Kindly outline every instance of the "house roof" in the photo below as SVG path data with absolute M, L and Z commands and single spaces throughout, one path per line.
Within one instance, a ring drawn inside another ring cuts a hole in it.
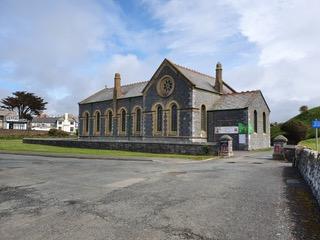
M 7 109 L 1 108 L 0 109 L 0 116 L 17 116 L 17 113 L 13 111 Z
M 41 118 L 37 117 L 32 119 L 32 123 L 56 123 L 56 121 L 60 118 L 56 117 L 47 117 Z
M 142 96 L 142 91 L 147 84 L 149 82 L 147 81 L 143 82 L 139 82 L 131 84 L 121 86 L 122 94 L 118 99 L 119 99 Z M 104 88 L 87 98 L 81 101 L 80 104 L 84 104 L 88 103 L 104 101 L 113 99 L 113 88 Z
M 165 62 L 167 62 L 170 64 L 178 71 L 189 80 L 191 84 L 192 84 L 197 88 L 209 91 L 219 93 L 214 89 L 215 78 L 213 77 L 196 71 L 179 65 L 172 62 L 167 59 L 165 59 L 161 65 Z M 145 81 L 143 82 L 139 82 L 131 84 L 121 86 L 122 94 L 119 99 L 134 97 L 142 96 L 144 90 L 151 81 Z M 113 99 L 113 88 L 104 88 L 78 103 L 80 104 L 84 104 L 103 101 L 109 100 Z M 224 82 L 223 83 L 225 88 L 229 89 L 232 92 L 237 92 Z
M 68 115 L 68 121 L 76 121 L 77 123 L 78 119 L 78 118 L 72 115 Z M 57 119 L 60 121 L 64 121 L 65 120 L 65 116 L 62 116 Z
M 265 100 L 260 90 L 256 90 L 252 91 L 242 92 L 237 93 L 227 94 L 221 95 L 220 99 L 214 104 L 213 110 L 222 110 L 241 109 L 246 108 L 250 106 L 254 99 L 259 98 L 257 97 L 262 97 L 265 103 L 269 110 L 270 112 L 270 109 Z

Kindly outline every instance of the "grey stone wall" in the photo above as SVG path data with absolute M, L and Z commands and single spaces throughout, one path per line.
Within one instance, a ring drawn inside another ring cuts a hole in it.
M 124 150 L 141 152 L 160 153 L 182 154 L 201 155 L 217 155 L 217 151 L 218 147 L 216 144 L 188 144 L 170 143 L 166 143 L 138 141 L 113 141 L 83 140 L 57 139 L 46 139 L 26 138 L 22 140 L 24 143 L 37 144 L 49 145 L 67 147 L 90 148 L 96 149 L 117 150 Z
M 319 204 L 320 204 L 320 154 L 319 154 L 315 151 L 314 151 L 307 149 L 301 149 L 297 148 L 296 153 L 296 158 L 294 164 L 297 167 L 307 183 L 308 183 L 312 190 L 314 195 L 316 198 Z
M 204 105 L 206 106 L 206 110 L 208 111 L 212 110 L 214 104 L 220 97 L 220 95 L 215 93 L 210 92 L 199 89 L 193 89 L 193 100 L 192 104 L 194 109 L 193 111 L 192 122 L 192 135 L 194 139 L 194 141 L 206 142 L 207 140 L 207 132 L 201 131 L 201 106 Z
M 143 97 L 132 97 L 134 98 L 117 99 L 117 112 L 113 114 L 113 134 L 110 136 L 105 136 L 105 114 L 106 110 L 110 108 L 113 110 L 113 100 L 99 102 L 79 105 L 79 135 L 81 138 L 90 139 L 94 138 L 99 139 L 118 139 L 116 138 L 125 139 L 129 139 L 132 135 L 132 126 L 133 122 L 132 113 L 134 106 L 140 106 L 143 112 Z M 123 107 L 126 108 L 127 112 L 126 127 L 127 131 L 126 135 L 122 136 L 118 136 L 118 123 L 119 119 L 118 110 Z M 99 110 L 101 113 L 101 124 L 100 133 L 98 136 L 94 136 L 93 132 L 94 120 L 93 115 L 96 110 Z M 89 136 L 82 136 L 83 128 L 83 123 L 82 114 L 87 110 L 90 114 L 89 132 Z
M 218 142 L 221 136 L 226 134 L 215 134 L 215 127 L 236 126 L 238 126 L 240 122 L 241 123 L 247 125 L 248 117 L 248 110 L 246 109 L 238 109 L 234 110 L 226 110 L 212 111 L 208 111 L 208 142 Z M 233 149 L 236 150 L 248 150 L 248 144 L 243 144 L 239 144 L 239 134 L 227 134 L 230 135 L 233 139 Z M 246 142 L 248 143 L 248 134 L 246 134 Z
M 251 102 L 251 104 L 249 108 L 249 112 L 248 119 L 249 123 L 252 127 L 253 129 L 254 125 L 254 112 L 256 109 L 257 113 L 257 125 L 258 129 L 257 133 L 254 133 L 250 134 L 249 139 L 249 150 L 268 148 L 270 147 L 270 123 L 269 118 L 270 112 L 264 101 L 262 97 L 260 97 Z M 263 112 L 267 113 L 266 114 L 266 133 L 263 132 Z
M 167 104 L 172 101 L 176 101 L 179 106 L 178 113 L 179 117 L 178 132 L 181 139 L 188 139 L 190 142 L 190 137 L 192 137 L 192 87 L 188 80 L 184 76 L 168 65 L 164 65 L 161 69 L 159 69 L 150 81 L 150 85 L 149 85 L 144 93 L 144 109 L 146 113 L 144 124 L 144 135 L 147 139 L 151 139 L 153 137 L 152 118 L 152 108 L 156 103 L 160 103 L 166 108 Z M 166 75 L 170 75 L 175 81 L 175 86 L 174 90 L 170 96 L 166 97 L 162 97 L 158 95 L 157 88 L 158 81 Z M 157 137 L 164 140 L 180 142 L 180 139 L 176 137 L 172 138 L 168 137 L 166 133 L 167 131 L 166 127 L 167 125 L 167 109 L 165 109 L 164 114 L 164 137 Z

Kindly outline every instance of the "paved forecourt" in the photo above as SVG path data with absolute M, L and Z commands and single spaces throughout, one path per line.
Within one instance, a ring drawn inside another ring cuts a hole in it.
M 308 189 L 301 178 L 289 163 L 269 160 L 270 152 L 251 153 L 244 152 L 237 157 L 226 159 L 201 162 L 175 161 L 127 161 L 62 158 L 0 154 L 0 239 L 15 239 L 176 239 L 320 239 L 318 209 Z

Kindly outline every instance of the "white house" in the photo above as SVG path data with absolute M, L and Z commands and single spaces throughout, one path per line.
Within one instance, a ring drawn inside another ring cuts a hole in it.
M 78 128 L 78 122 L 76 118 L 76 117 L 73 116 L 68 114 L 69 113 L 65 113 L 64 117 L 60 117 L 57 122 L 57 129 L 62 130 L 66 132 L 75 133 Z
M 66 132 L 73 133 L 75 133 L 78 128 L 78 122 L 77 118 L 71 115 L 72 114 L 65 113 L 63 117 L 38 117 L 33 119 L 31 125 L 33 130 L 37 130 L 48 131 L 51 129 L 57 129 L 62 130 Z
M 23 119 L 19 119 L 19 117 L 17 113 L 16 112 L 5 109 L 0 109 L 0 129 L 11 129 L 22 130 L 26 130 L 27 128 L 27 120 Z
M 56 129 L 57 127 L 57 125 L 58 117 L 36 117 L 35 119 L 34 117 L 31 123 L 31 126 L 32 130 L 48 131 L 51 129 Z

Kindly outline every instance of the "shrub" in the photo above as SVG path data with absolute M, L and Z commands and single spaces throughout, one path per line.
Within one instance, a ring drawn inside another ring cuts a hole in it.
M 275 123 L 271 123 L 271 141 L 273 141 L 273 139 L 279 135 L 284 135 L 285 133 L 281 128 L 281 124 Z
M 50 129 L 48 133 L 49 136 L 56 137 L 65 137 L 69 136 L 69 133 L 66 132 L 62 130 L 56 129 Z
M 210 150 L 208 145 L 203 146 L 202 148 L 204 155 L 208 155 L 209 154 L 209 150 Z
M 284 134 L 288 139 L 288 143 L 291 144 L 297 144 L 302 140 L 306 139 L 308 128 L 304 123 L 298 120 L 291 120 L 287 122 L 283 124 L 282 123 L 281 130 L 285 132 L 285 134 Z

